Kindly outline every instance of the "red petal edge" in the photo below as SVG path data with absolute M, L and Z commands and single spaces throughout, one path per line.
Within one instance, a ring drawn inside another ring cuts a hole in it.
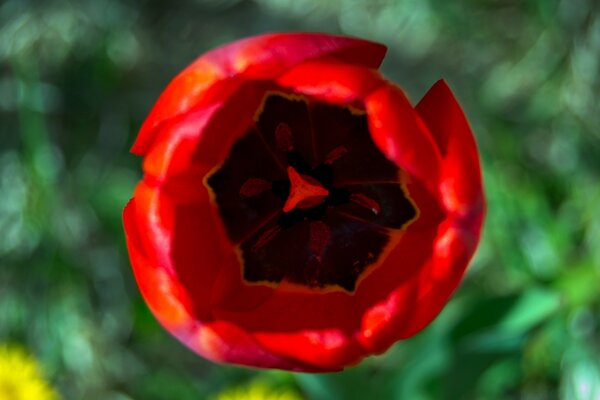
M 374 68 L 379 66 L 386 52 L 386 46 L 361 39 L 314 33 L 271 33 L 244 39 L 219 47 L 204 54 L 173 79 L 162 93 L 147 117 L 131 150 L 135 154 L 144 155 L 153 143 L 156 133 L 155 128 L 165 120 L 197 106 L 225 100 L 237 89 L 235 84 L 229 83 L 232 78 L 252 79 L 257 80 L 274 78 L 295 65 L 307 60 L 328 56 L 353 64 Z
M 461 108 L 450 89 L 444 80 L 440 80 L 433 85 L 416 107 L 416 110 L 427 125 L 436 141 L 444 160 L 443 172 L 440 189 L 445 207 L 451 212 L 458 214 L 467 219 L 471 213 L 476 216 L 484 212 L 484 200 L 481 171 L 476 143 L 468 122 Z

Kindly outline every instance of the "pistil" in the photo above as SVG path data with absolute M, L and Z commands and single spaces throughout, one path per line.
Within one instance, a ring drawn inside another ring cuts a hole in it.
M 283 208 L 283 211 L 287 213 L 296 208 L 301 209 L 305 209 L 316 206 L 324 201 L 330 192 L 325 188 L 315 179 L 309 176 L 298 173 L 292 166 L 288 166 L 287 170 L 290 183 L 290 190 L 289 195 Z

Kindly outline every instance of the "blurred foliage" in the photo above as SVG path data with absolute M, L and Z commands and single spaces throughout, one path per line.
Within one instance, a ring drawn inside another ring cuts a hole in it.
M 256 381 L 310 399 L 600 399 L 600 106 L 600 4 L 594 0 L 371 0 L 240 0 L 134 1 L 6 0 L 0 4 L 0 343 L 21 343 L 39 359 L 52 383 L 65 399 L 206 399 Z M 126 256 L 120 214 L 139 177 L 140 160 L 127 153 L 144 116 L 171 77 L 201 53 L 224 42 L 259 32 L 288 30 L 323 31 L 361 36 L 386 43 L 390 48 L 383 70 L 416 101 L 437 78 L 445 77 L 462 103 L 472 123 L 482 153 L 489 210 L 482 244 L 463 284 L 437 321 L 417 336 L 394 346 L 388 353 L 341 373 L 321 375 L 295 374 L 214 365 L 189 352 L 160 328 L 139 297 Z

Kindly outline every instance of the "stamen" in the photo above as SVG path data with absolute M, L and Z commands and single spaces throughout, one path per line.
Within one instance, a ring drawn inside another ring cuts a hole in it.
M 263 192 L 272 188 L 272 183 L 269 182 L 263 179 L 257 178 L 249 178 L 242 186 L 239 192 L 241 196 L 246 198 L 255 196 Z
M 332 164 L 340 158 L 346 155 L 348 151 L 345 146 L 338 146 L 328 153 L 326 156 L 324 163 L 327 164 L 331 165 Z
M 251 248 L 251 252 L 256 252 L 261 248 L 263 247 L 269 242 L 281 231 L 281 227 L 277 225 L 275 225 L 265 231 Z
M 349 200 L 356 204 L 369 209 L 376 215 L 380 214 L 381 208 L 379 203 L 372 199 L 362 194 L 352 194 Z
M 294 149 L 294 141 L 291 129 L 289 125 L 283 122 L 278 124 L 275 131 L 275 135 L 277 146 L 281 151 L 288 152 Z
M 314 221 L 310 223 L 309 245 L 309 249 L 312 255 L 315 257 L 317 261 L 321 262 L 323 254 L 330 240 L 331 236 L 331 229 L 326 224 L 321 221 Z

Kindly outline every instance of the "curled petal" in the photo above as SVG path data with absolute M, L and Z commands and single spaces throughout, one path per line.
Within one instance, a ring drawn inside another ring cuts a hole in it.
M 402 91 L 393 85 L 386 85 L 371 93 L 365 100 L 365 105 L 369 120 L 369 127 L 374 141 L 383 154 L 397 165 L 424 183 L 429 190 L 436 193 L 441 171 L 441 156 L 439 150 L 430 133 L 414 110 Z
M 417 105 L 416 110 L 428 127 L 437 144 L 443 159 L 443 170 L 440 188 L 445 207 L 451 212 L 465 216 L 482 214 L 484 201 L 481 181 L 482 180 L 476 143 L 468 123 L 462 110 L 445 81 L 440 80 L 431 88 Z
M 201 180 L 226 154 L 232 142 L 251 126 L 255 111 L 260 105 L 265 92 L 271 86 L 258 84 L 247 84 L 239 87 L 238 91 L 230 97 L 227 102 L 216 102 L 204 107 L 197 107 L 163 122 L 157 133 L 156 137 L 144 160 L 144 172 L 155 179 L 162 182 L 168 177 L 180 176 L 184 175 L 190 178 L 190 186 Z M 231 118 L 232 114 L 236 114 L 236 118 Z
M 164 181 L 169 176 L 184 174 L 191 175 L 191 167 L 196 167 L 195 176 L 200 177 L 204 176 L 211 169 L 209 165 L 192 164 L 192 159 L 198 142 L 203 131 L 216 113 L 224 104 L 217 103 L 205 108 L 200 108 L 167 121 L 163 125 L 152 147 L 145 158 L 143 167 L 145 172 L 160 181 Z

